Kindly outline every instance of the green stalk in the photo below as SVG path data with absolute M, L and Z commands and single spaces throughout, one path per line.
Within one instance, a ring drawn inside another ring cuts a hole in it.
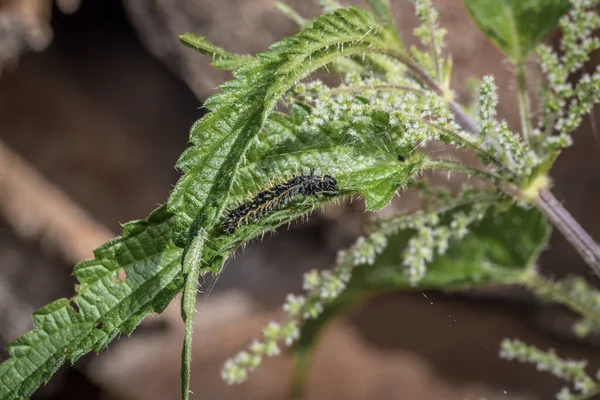
M 558 201 L 548 189 L 541 189 L 538 198 L 536 201 L 537 208 L 548 217 L 551 222 L 564 236 L 572 245 L 596 275 L 600 278 L 600 246 L 569 212 L 565 209 L 561 202 Z
M 516 65 L 518 92 L 518 96 L 520 116 L 522 131 L 524 138 L 527 143 L 531 143 L 531 128 L 530 124 L 531 120 L 530 109 L 530 101 L 529 96 L 527 92 L 527 83 L 525 70 L 523 64 L 520 63 Z
M 202 271 L 202 256 L 205 237 L 205 230 L 201 228 L 197 235 L 193 240 L 184 257 L 183 262 L 183 273 L 187 274 L 181 302 L 181 315 L 185 324 L 184 339 L 182 353 L 181 377 L 182 381 L 182 400 L 188 400 L 190 391 L 191 362 L 192 350 L 193 328 L 198 280 Z
M 279 2 L 275 2 L 274 5 L 275 8 L 289 18 L 294 22 L 302 29 L 308 26 L 313 21 L 308 21 L 299 14 L 292 8 L 286 4 Z
M 436 76 L 437 82 L 442 85 L 442 79 L 441 62 L 438 56 L 439 54 L 439 50 L 436 46 L 434 31 L 435 33 L 435 25 L 431 18 L 431 13 L 429 13 L 429 17 L 427 22 L 429 26 L 431 44 L 430 46 L 431 54 L 434 65 Z
M 559 283 L 545 278 L 534 270 L 524 278 L 524 284 L 535 293 L 537 293 L 542 297 L 548 298 L 563 305 L 592 322 L 600 330 L 600 315 L 597 310 L 573 296 Z
M 468 176 L 475 176 L 493 184 L 493 185 L 498 186 L 502 183 L 502 177 L 496 175 L 487 171 L 481 170 L 476 168 L 472 168 L 456 162 L 445 160 L 426 160 L 423 167 L 425 169 L 430 168 L 434 170 L 438 170 L 451 171 L 455 172 L 462 173 Z

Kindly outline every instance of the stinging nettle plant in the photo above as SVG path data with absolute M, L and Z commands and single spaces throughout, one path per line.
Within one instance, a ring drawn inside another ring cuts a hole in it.
M 333 269 L 304 275 L 304 295 L 289 295 L 284 306 L 286 319 L 266 326 L 262 338 L 225 364 L 222 374 L 227 383 L 242 382 L 265 356 L 279 355 L 281 346 L 293 346 L 297 354 L 295 393 L 299 395 L 309 363 L 311 349 L 325 323 L 370 294 L 396 290 L 427 289 L 460 290 L 495 284 L 521 284 L 542 298 L 564 304 L 582 317 L 573 329 L 580 337 L 600 329 L 600 294 L 579 277 L 556 282 L 542 276 L 535 267 L 538 256 L 547 244 L 551 224 L 562 232 L 596 274 L 600 276 L 600 248 L 551 194 L 548 173 L 560 152 L 572 143 L 572 133 L 600 99 L 600 71 L 584 73 L 573 84 L 570 78 L 600 45 L 591 32 L 600 27 L 594 0 L 464 0 L 476 24 L 502 50 L 514 67 L 522 131 L 514 132 L 496 116 L 497 95 L 493 77 L 483 77 L 473 113 L 459 105 L 449 85 L 452 65 L 444 50 L 445 31 L 438 26 L 438 16 L 430 0 L 413 0 L 421 24 L 414 32 L 422 46 L 406 47 L 399 35 L 387 0 L 366 0 L 371 10 L 343 6 L 332 0 L 321 0 L 325 14 L 309 21 L 284 4 L 276 6 L 300 26 L 300 31 L 254 56 L 234 54 L 213 45 L 203 37 L 187 33 L 181 36 L 182 43 L 211 57 L 214 68 L 234 71 L 234 79 L 220 86 L 222 93 L 209 98 L 204 105 L 209 112 L 192 126 L 189 146 L 176 165 L 184 173 L 166 203 L 145 219 L 124 224 L 123 235 L 96 249 L 93 259 L 77 264 L 73 272 L 79 283 L 73 298 L 58 300 L 33 313 L 34 329 L 8 345 L 9 359 L 0 366 L 0 399 L 26 399 L 67 360 L 74 362 L 89 351 L 101 352 L 117 334 L 129 334 L 149 312 L 159 313 L 182 291 L 181 312 L 185 327 L 182 361 L 182 398 L 189 398 L 192 326 L 199 277 L 220 272 L 228 257 L 240 246 L 327 203 L 360 195 L 369 211 L 382 210 L 398 191 L 409 188 L 423 192 L 423 207 L 416 212 L 372 219 L 367 234 L 339 254 Z M 569 361 L 513 339 L 501 343 L 501 357 L 534 363 L 573 384 L 556 395 L 561 399 L 587 399 L 600 392 L 600 382 L 587 374 L 584 362 Z M 273 181 L 306 174 L 316 177 L 328 175 L 336 179 L 336 191 L 325 196 L 297 193 L 238 222 L 233 229 L 222 229 L 228 212 L 252 200 L 265 203 L 269 192 L 279 196 L 284 189 L 273 189 Z M 479 184 L 454 194 L 431 186 L 423 176 L 426 171 L 449 171 L 476 178 Z M 547 80 L 539 92 L 539 111 L 532 111 L 524 62 L 535 52 Z M 558 24 L 563 34 L 558 52 L 539 42 Z M 443 156 L 456 148 L 469 150 L 479 161 L 465 164 Z M 310 78 L 314 72 L 343 74 L 343 81 L 334 87 Z M 434 141 L 448 152 L 428 151 Z

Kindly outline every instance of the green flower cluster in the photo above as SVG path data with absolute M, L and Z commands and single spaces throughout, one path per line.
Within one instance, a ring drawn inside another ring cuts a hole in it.
M 245 380 L 249 372 L 258 366 L 263 358 L 278 355 L 280 351 L 279 344 L 284 343 L 287 347 L 294 343 L 299 337 L 299 327 L 301 322 L 308 319 L 316 319 L 323 311 L 325 306 L 337 298 L 346 287 L 350 279 L 352 269 L 358 265 L 371 264 L 375 263 L 375 257 L 387 246 L 387 239 L 384 235 L 377 233 L 367 237 L 360 237 L 351 249 L 339 251 L 337 259 L 337 264 L 332 270 L 322 271 L 313 270 L 305 274 L 303 288 L 306 292 L 305 296 L 288 295 L 283 308 L 286 315 L 284 324 L 272 322 L 263 330 L 263 340 L 253 342 L 250 346 L 248 351 L 243 351 L 233 358 L 226 362 L 222 371 L 222 378 L 229 383 L 239 383 Z
M 540 45 L 537 50 L 541 66 L 546 76 L 548 83 L 542 94 L 542 114 L 535 134 L 544 136 L 541 142 L 543 148 L 549 151 L 555 151 L 569 146 L 573 143 L 570 134 L 579 126 L 584 115 L 588 114 L 594 104 L 600 100 L 600 71 L 595 71 L 592 75 L 584 73 L 574 87 L 568 80 L 570 75 L 579 70 L 589 58 L 590 53 L 600 47 L 600 40 L 592 35 L 594 31 L 600 27 L 600 18 L 592 8 L 597 2 L 596 0 L 571 0 L 571 11 L 561 19 L 559 25 L 563 35 L 560 47 L 561 56 L 547 45 Z
M 573 384 L 574 388 L 579 394 L 575 395 L 567 388 L 563 388 L 557 396 L 557 400 L 570 400 L 590 398 L 597 393 L 600 388 L 599 384 L 595 381 L 585 372 L 586 362 L 582 361 L 567 360 L 560 357 L 552 350 L 544 351 L 540 350 L 533 346 L 530 346 L 518 340 L 513 340 L 505 339 L 501 344 L 500 356 L 505 359 L 510 360 L 516 360 L 525 363 L 535 364 L 539 371 L 547 371 L 560 378 Z

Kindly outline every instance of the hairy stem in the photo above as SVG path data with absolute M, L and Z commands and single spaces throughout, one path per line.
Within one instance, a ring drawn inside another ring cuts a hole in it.
M 427 22 L 429 26 L 430 37 L 431 43 L 430 47 L 432 59 L 433 59 L 437 82 L 441 83 L 442 79 L 441 65 L 440 60 L 438 56 L 440 50 L 436 46 L 436 41 L 434 31 L 435 33 L 435 25 L 432 19 L 432 15 L 433 14 L 429 13 L 428 20 Z
M 401 114 L 407 118 L 415 120 L 427 125 L 436 130 L 445 137 L 455 141 L 464 147 L 473 150 L 476 154 L 488 157 L 490 161 L 507 173 L 516 177 L 513 171 L 506 167 L 496 158 L 483 151 L 477 143 L 473 142 L 456 132 L 437 125 L 429 120 L 415 115 L 383 107 L 367 105 L 364 108 L 383 111 L 389 113 L 397 113 Z
M 479 128 L 473 119 L 468 116 L 463 109 L 461 105 L 453 101 L 449 101 L 449 106 L 451 110 L 455 116 L 460 126 L 467 131 L 473 133 L 477 133 L 479 130 Z
M 202 255 L 205 237 L 205 232 L 202 228 L 193 240 L 184 257 L 183 264 L 183 271 L 187 274 L 181 302 L 181 312 L 182 318 L 185 324 L 184 339 L 182 353 L 182 365 L 181 369 L 182 385 L 182 400 L 188 400 L 190 391 L 191 361 L 192 349 L 193 327 L 198 280 L 202 271 Z
M 274 3 L 275 8 L 279 10 L 282 13 L 289 18 L 294 22 L 302 29 L 306 27 L 308 21 L 299 14 L 292 8 L 286 4 L 279 2 Z
M 420 81 L 428 87 L 438 95 L 447 100 L 449 107 L 456 117 L 459 124 L 467 131 L 472 133 L 476 133 L 480 130 L 477 125 L 464 111 L 460 104 L 452 100 L 452 96 L 444 91 L 439 85 L 407 57 L 399 53 L 393 52 L 387 55 L 389 55 L 397 59 L 406 66 L 409 71 Z
M 325 94 L 326 95 L 331 95 L 349 93 L 360 93 L 368 91 L 387 91 L 404 93 L 405 92 L 410 92 L 414 93 L 425 94 L 426 92 L 425 90 L 414 87 L 397 85 L 395 84 L 376 84 L 367 86 L 364 85 L 360 86 L 338 87 L 319 91 L 319 95 Z M 305 94 L 300 94 L 296 97 L 301 99 L 309 96 Z
M 501 177 L 489 172 L 475 168 L 468 167 L 463 164 L 456 162 L 444 160 L 427 160 L 425 164 L 424 163 L 424 168 L 430 168 L 436 170 L 441 170 L 448 171 L 457 172 L 465 174 L 469 176 L 474 176 L 482 179 L 493 184 L 498 185 L 503 181 Z
M 525 140 L 529 143 L 531 138 L 531 130 L 530 123 L 531 119 L 530 114 L 530 102 L 529 97 L 527 91 L 527 86 L 525 70 L 523 64 L 519 64 L 516 66 L 517 70 L 518 98 L 522 131 Z
M 541 189 L 536 203 L 537 207 L 545 214 L 552 223 L 565 237 L 573 246 L 598 277 L 600 277 L 600 247 L 588 233 L 562 205 L 550 191 L 546 189 Z

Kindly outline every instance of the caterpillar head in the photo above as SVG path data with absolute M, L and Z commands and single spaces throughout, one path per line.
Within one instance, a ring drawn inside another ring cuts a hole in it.
M 334 195 L 339 192 L 339 188 L 336 179 L 329 175 L 325 175 L 318 181 L 318 192 L 328 195 Z

